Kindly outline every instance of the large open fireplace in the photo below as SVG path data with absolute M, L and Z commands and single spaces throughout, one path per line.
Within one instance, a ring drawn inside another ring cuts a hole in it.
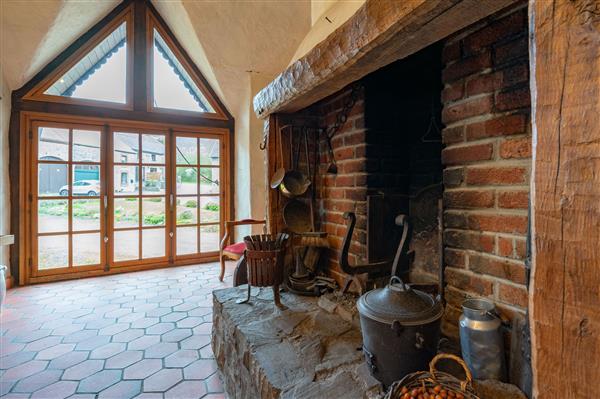
M 291 304 L 290 316 L 254 304 L 256 312 L 235 309 L 229 300 L 243 291 L 215 294 L 215 352 L 225 366 L 225 352 L 232 350 L 239 355 L 242 380 L 226 377 L 226 386 L 232 397 L 246 397 L 244 391 L 266 397 L 295 397 L 291 388 L 277 383 L 300 384 L 303 397 L 344 392 L 334 389 L 339 384 L 351 384 L 361 398 L 377 394 L 374 384 L 363 369 L 356 309 L 347 306 L 349 297 L 340 293 L 362 293 L 386 283 L 393 268 L 404 281 L 415 284 L 443 300 L 445 307 L 440 330 L 450 343 L 457 342 L 461 304 L 466 298 L 481 297 L 492 300 L 504 319 L 505 347 L 510 381 L 526 392 L 530 390 L 528 329 L 526 323 L 528 282 L 527 255 L 529 177 L 531 166 L 531 143 L 526 4 L 519 3 L 365 76 L 328 97 L 295 112 L 280 114 L 269 126 L 270 174 L 280 168 L 305 170 L 313 186 L 299 201 L 310 203 L 315 231 L 327 233 L 328 247 L 310 273 L 337 281 L 337 291 L 323 299 L 304 299 L 290 292 L 282 294 L 282 302 Z M 275 342 L 287 351 L 292 369 L 302 351 L 318 358 L 310 361 L 327 371 L 292 377 L 285 372 L 287 362 L 275 351 L 262 350 Z M 290 200 L 272 189 L 270 205 L 271 231 L 289 231 L 284 208 Z M 333 333 L 316 327 L 324 313 L 328 322 L 346 327 Z M 318 332 L 316 341 L 309 341 L 322 350 L 309 349 L 302 335 L 310 333 L 309 323 Z M 293 274 L 295 255 L 287 255 L 287 272 Z M 235 324 L 256 322 L 254 328 Z M 353 266 L 361 266 L 360 273 L 352 273 Z M 275 365 L 285 376 L 270 370 Z M 264 384 L 272 376 L 278 380 Z M 369 271 L 368 265 L 380 266 Z

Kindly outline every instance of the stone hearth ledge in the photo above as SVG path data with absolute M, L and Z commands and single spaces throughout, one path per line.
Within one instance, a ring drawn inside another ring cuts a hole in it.
M 246 286 L 213 291 L 213 332 L 212 347 L 223 377 L 225 389 L 231 399 L 285 398 L 320 398 L 369 399 L 381 397 L 380 383 L 370 376 L 361 351 L 362 341 L 360 330 L 356 323 L 349 323 L 336 313 L 329 313 L 318 305 L 318 299 L 282 293 L 282 302 L 289 309 L 282 311 L 274 307 L 271 288 L 253 288 L 253 296 L 249 304 L 236 304 L 236 300 L 245 296 Z

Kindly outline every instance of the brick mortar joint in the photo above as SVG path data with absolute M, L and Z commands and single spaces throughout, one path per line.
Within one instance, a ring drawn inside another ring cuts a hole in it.
M 445 149 L 462 148 L 466 148 L 480 144 L 500 144 L 509 141 L 527 139 L 533 136 L 529 133 L 525 132 L 525 133 L 512 134 L 506 135 L 499 135 L 487 137 L 478 138 L 469 140 L 466 137 L 461 141 L 445 144 L 444 150 Z
M 446 125 L 444 129 L 450 129 L 456 127 L 466 126 L 482 122 L 485 122 L 489 120 L 498 119 L 502 117 L 506 117 L 516 115 L 522 115 L 530 119 L 530 114 L 527 112 L 522 112 L 525 110 L 530 110 L 530 108 L 525 107 L 506 111 L 500 111 L 494 110 L 490 112 L 455 121 L 450 123 Z

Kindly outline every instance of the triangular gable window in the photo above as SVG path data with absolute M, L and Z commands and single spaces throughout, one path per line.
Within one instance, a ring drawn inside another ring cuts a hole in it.
M 202 118 L 228 120 L 232 118 L 189 56 L 173 35 L 163 20 L 149 2 L 126 0 L 114 11 L 114 16 L 108 16 L 62 53 L 21 90 L 24 99 L 39 101 L 112 108 L 136 112 L 137 117 L 146 112 L 170 113 L 192 118 Z M 142 7 L 146 12 L 136 12 Z M 146 32 L 138 32 L 143 26 Z
M 126 103 L 127 59 L 127 47 L 126 22 L 124 22 L 111 33 L 45 91 L 43 94 L 93 100 Z
M 153 33 L 153 106 L 157 108 L 162 108 L 196 112 L 214 113 L 215 112 L 200 89 L 193 80 L 189 74 L 165 41 L 158 31 L 154 28 Z

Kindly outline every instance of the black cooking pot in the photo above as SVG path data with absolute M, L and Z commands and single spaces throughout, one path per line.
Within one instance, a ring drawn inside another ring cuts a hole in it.
M 443 307 L 440 300 L 424 292 L 413 289 L 394 276 L 386 287 L 370 291 L 360 297 L 357 304 L 359 313 L 363 338 L 363 350 L 372 376 L 381 382 L 386 387 L 410 373 L 422 370 L 427 370 L 429 361 L 436 355 L 440 331 L 440 320 L 443 313 Z

